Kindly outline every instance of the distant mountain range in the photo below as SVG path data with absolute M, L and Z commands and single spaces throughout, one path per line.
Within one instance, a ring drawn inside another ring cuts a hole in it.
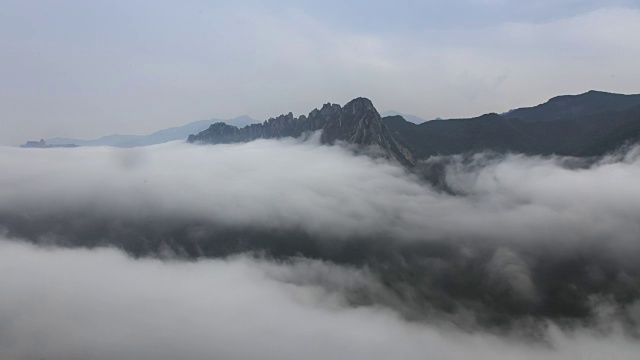
M 473 118 L 426 121 L 416 116 L 403 114 L 392 110 L 385 112 L 382 118 L 369 99 L 361 98 L 355 99 L 343 106 L 328 104 L 296 118 L 291 113 L 260 122 L 245 116 L 229 120 L 201 120 L 178 127 L 161 130 L 148 135 L 111 135 L 92 140 L 57 138 L 28 142 L 22 147 L 37 147 L 41 148 L 83 146 L 107 146 L 128 147 L 145 146 L 183 139 L 189 142 L 216 143 L 248 142 L 253 140 L 288 137 L 299 137 L 308 132 L 322 130 L 321 141 L 325 143 L 341 142 L 351 144 L 357 148 L 376 153 L 409 167 L 415 166 L 417 160 L 436 155 L 446 155 L 487 151 L 520 153 L 532 155 L 543 155 L 598 156 L 613 151 L 626 144 L 638 142 L 640 138 L 640 95 L 626 95 L 596 91 L 591 91 L 578 95 L 566 95 L 555 97 L 540 105 L 516 109 L 502 114 L 492 113 Z
M 503 114 L 492 113 L 469 119 L 432 120 L 418 124 L 407 120 L 401 115 L 381 117 L 368 99 L 360 98 L 351 101 L 342 108 L 334 104 L 325 104 L 320 110 L 316 109 L 307 116 L 294 117 L 291 113 L 270 119 L 262 124 L 255 124 L 241 128 L 221 123 L 211 125 L 208 129 L 188 137 L 188 142 L 218 143 L 246 142 L 262 138 L 298 137 L 307 131 L 323 130 L 322 143 L 332 143 L 339 140 L 362 147 L 376 147 L 383 156 L 410 167 L 416 164 L 416 159 L 423 159 L 432 156 L 488 151 L 521 153 L 533 155 L 545 155 L 598 156 L 614 150 L 626 144 L 640 141 L 640 95 L 625 95 L 594 91 L 578 95 L 568 95 L 556 97 L 541 105 L 513 110 Z
M 20 147 L 27 148 L 62 148 L 60 147 L 69 148 L 78 147 L 78 145 L 64 143 L 66 144 L 49 144 L 43 139 L 42 139 L 38 141 L 28 141 Z
M 98 139 L 88 140 L 54 137 L 56 138 L 45 139 L 46 147 L 55 147 L 76 145 L 79 146 L 103 146 L 126 147 L 133 147 L 154 145 L 171 141 L 185 139 L 191 134 L 199 132 L 208 128 L 212 123 L 221 122 L 225 122 L 242 127 L 259 121 L 245 115 L 228 120 L 215 119 L 195 121 L 179 127 L 174 127 L 157 131 L 147 135 L 120 135 L 116 134 L 112 135 L 104 136 Z M 29 141 L 22 147 L 43 147 L 37 142 Z
M 381 113 L 379 114 L 383 117 L 394 116 L 400 116 L 404 118 L 405 120 L 416 124 L 420 124 L 430 120 L 427 120 L 414 115 L 402 113 L 394 110 L 389 110 Z

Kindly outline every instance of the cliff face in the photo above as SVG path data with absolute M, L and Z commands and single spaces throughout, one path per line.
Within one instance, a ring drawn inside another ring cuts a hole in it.
M 385 157 L 396 161 L 405 166 L 411 167 L 415 165 L 415 159 L 412 152 L 393 138 L 371 101 L 365 98 L 358 98 L 351 101 L 342 107 L 336 104 L 326 104 L 320 109 L 315 109 L 307 116 L 302 116 L 294 118 L 292 113 L 269 119 L 263 123 L 250 125 L 240 129 L 224 123 L 216 123 L 198 134 L 189 136 L 188 142 L 200 142 L 213 144 L 243 142 L 247 142 L 259 139 L 267 139 L 287 137 L 299 137 L 306 132 L 322 130 L 321 140 L 322 144 L 332 144 L 337 141 L 341 141 L 376 151 Z

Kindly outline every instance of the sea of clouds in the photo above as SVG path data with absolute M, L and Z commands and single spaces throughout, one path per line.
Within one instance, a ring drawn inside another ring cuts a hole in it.
M 0 357 L 10 359 L 223 358 L 227 359 L 270 358 L 444 358 L 635 358 L 639 352 L 640 294 L 640 149 L 632 147 L 599 159 L 478 154 L 430 158 L 413 171 L 336 146 L 321 146 L 316 136 L 306 140 L 260 140 L 245 144 L 199 146 L 177 142 L 136 149 L 93 148 L 53 149 L 0 148 Z M 421 169 L 439 167 L 442 187 L 426 182 Z

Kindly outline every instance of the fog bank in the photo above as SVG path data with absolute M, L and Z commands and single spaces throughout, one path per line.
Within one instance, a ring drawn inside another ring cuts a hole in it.
M 50 248 L 85 248 L 80 252 L 56 250 L 51 254 L 83 254 L 78 260 L 93 256 L 92 249 L 134 266 L 144 266 L 104 248 L 120 249 L 147 266 L 175 270 L 236 264 L 259 264 L 257 271 L 286 289 L 307 289 L 299 295 L 312 305 L 352 314 L 373 313 L 412 329 L 478 333 L 499 342 L 512 337 L 543 345 L 554 327 L 575 335 L 601 330 L 603 313 L 629 341 L 639 335 L 637 305 L 640 296 L 640 186 L 640 152 L 636 146 L 600 159 L 584 159 L 496 154 L 435 157 L 423 162 L 415 172 L 340 147 L 319 145 L 317 134 L 308 139 L 260 140 L 245 144 L 198 146 L 177 142 L 137 149 L 89 148 L 61 149 L 25 149 L 0 147 L 0 228 L 5 237 Z M 105 277 L 91 286 L 111 286 L 111 267 L 105 267 Z M 23 265 L 40 272 L 41 263 L 34 258 Z M 16 276 L 18 282 L 4 288 L 16 292 L 22 275 Z M 436 175 L 438 187 L 424 181 Z M 70 257 L 69 267 L 84 266 Z M 170 266 L 151 259 L 171 260 Z M 601 341 L 613 344 L 616 336 Z
M 205 260 L 193 263 L 134 260 L 115 250 L 75 250 L 45 249 L 2 239 L 0 246 L 0 357 L 7 359 L 45 358 L 50 359 L 209 359 L 213 357 L 229 359 L 386 359 L 390 358 L 419 359 L 430 357 L 442 359 L 535 359 L 600 358 L 635 359 L 640 349 L 640 343 L 624 335 L 611 323 L 596 330 L 579 328 L 565 333 L 551 322 L 539 332 L 543 342 L 532 343 L 511 337 L 502 337 L 481 333 L 463 333 L 451 327 L 407 322 L 392 312 L 375 306 L 347 307 L 343 293 L 315 283 L 295 284 L 294 279 L 315 276 L 336 283 L 370 282 L 362 271 L 317 262 L 275 263 L 244 256 L 221 260 Z

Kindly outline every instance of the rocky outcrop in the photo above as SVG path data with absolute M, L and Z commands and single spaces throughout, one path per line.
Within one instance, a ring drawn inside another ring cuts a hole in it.
M 205 130 L 197 134 L 188 136 L 188 142 L 198 142 L 215 144 L 226 143 L 247 142 L 259 139 L 269 139 L 287 137 L 299 137 L 308 132 L 322 130 L 321 140 L 322 144 L 333 144 L 340 142 L 356 145 L 358 148 L 380 154 L 405 166 L 411 167 L 415 165 L 415 159 L 412 151 L 394 139 L 370 100 L 365 98 L 358 98 L 351 101 L 342 107 L 336 104 L 327 103 L 320 109 L 315 109 L 306 116 L 295 118 L 292 113 L 269 119 L 263 123 L 250 125 L 240 128 L 223 123 L 215 123 Z
M 19 147 L 26 148 L 55 148 L 60 147 L 69 148 L 78 147 L 78 145 L 74 144 L 47 144 L 45 140 L 43 139 L 42 139 L 38 141 L 28 141 L 24 144 Z

